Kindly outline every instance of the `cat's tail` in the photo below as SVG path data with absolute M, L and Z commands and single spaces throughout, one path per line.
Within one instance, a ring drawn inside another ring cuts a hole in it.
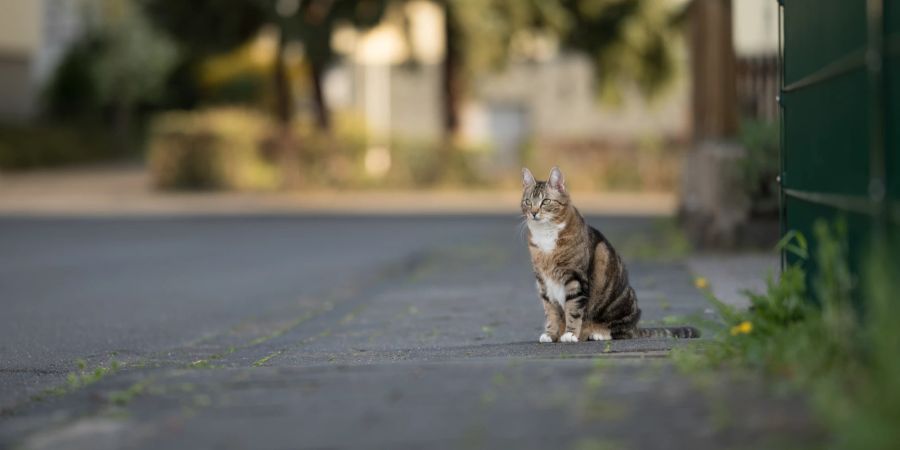
M 672 327 L 663 327 L 639 328 L 636 330 L 635 337 L 642 338 L 677 338 L 681 339 L 690 338 L 696 338 L 700 337 L 700 330 L 691 326 L 674 326 Z

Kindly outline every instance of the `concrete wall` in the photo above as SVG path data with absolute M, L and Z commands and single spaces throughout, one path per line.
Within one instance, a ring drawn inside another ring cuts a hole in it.
M 85 4 L 84 0 L 0 0 L 0 100 L 0 120 L 16 121 L 29 119 L 38 113 L 40 90 L 50 78 L 69 46 L 80 35 L 82 28 L 82 8 Z
M 0 120 L 19 120 L 29 117 L 34 113 L 36 89 L 33 82 L 33 60 L 41 41 L 41 20 L 42 4 L 40 0 L 0 0 L 2 4 L 2 13 L 0 13 L 0 100 Z
M 747 56 L 776 53 L 778 48 L 778 3 L 774 0 L 733 0 L 732 16 L 735 52 L 739 56 Z
M 635 91 L 624 91 L 622 104 L 614 105 L 601 102 L 594 84 L 594 68 L 584 57 L 569 55 L 559 55 L 547 62 L 515 64 L 500 74 L 485 76 L 478 84 L 475 97 L 488 109 L 494 104 L 519 104 L 528 111 L 532 134 L 542 137 L 593 138 L 602 137 L 608 140 L 632 139 L 636 135 L 651 133 L 664 136 L 682 136 L 687 129 L 688 111 L 688 94 L 686 82 L 680 77 L 668 93 L 650 103 Z
M 0 16 L 0 52 L 7 54 L 30 54 L 35 52 L 39 47 L 41 40 L 41 22 L 42 0 L 0 0 L 0 8 L 3 12 Z

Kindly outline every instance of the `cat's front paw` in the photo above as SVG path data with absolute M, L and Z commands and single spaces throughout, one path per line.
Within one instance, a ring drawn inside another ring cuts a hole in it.
M 544 333 L 540 335 L 539 340 L 540 343 L 551 343 L 554 341 L 553 340 L 550 335 L 546 334 L 548 333 Z
M 560 337 L 560 342 L 578 342 L 578 336 L 571 332 L 567 332 Z

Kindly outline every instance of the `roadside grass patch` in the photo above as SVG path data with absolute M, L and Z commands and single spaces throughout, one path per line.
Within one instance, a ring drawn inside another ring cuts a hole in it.
M 108 400 L 112 403 L 118 406 L 124 406 L 130 403 L 136 397 L 144 393 L 152 381 L 152 379 L 148 378 L 133 384 L 124 390 L 111 392 L 108 396 Z
M 267 355 L 254 362 L 252 365 L 255 367 L 260 367 L 264 366 L 267 362 L 283 353 L 283 350 L 278 350 Z
M 889 237 L 873 246 L 857 278 L 849 270 L 845 225 L 841 221 L 831 226 L 822 220 L 814 226 L 817 248 L 812 256 L 805 237 L 798 233 L 788 233 L 778 247 L 794 255 L 798 262 L 785 268 L 779 280 L 770 276 L 765 294 L 746 293 L 752 306 L 745 310 L 727 305 L 715 298 L 707 287 L 702 289 L 722 319 L 714 328 L 712 338 L 673 350 L 673 358 L 681 370 L 707 376 L 719 370 L 736 370 L 740 373 L 762 373 L 772 380 L 807 393 L 815 410 L 832 435 L 832 448 L 861 449 L 891 449 L 900 447 L 900 358 L 900 328 L 896 325 L 899 264 L 893 257 L 899 247 Z M 812 276 L 806 268 L 806 262 L 813 257 L 819 270 Z
M 80 358 L 75 361 L 76 370 L 67 374 L 65 383 L 47 388 L 30 397 L 32 401 L 42 401 L 54 397 L 62 396 L 88 386 L 97 382 L 109 375 L 119 371 L 124 366 L 113 358 L 105 363 L 92 368 L 88 366 L 88 364 L 86 360 Z

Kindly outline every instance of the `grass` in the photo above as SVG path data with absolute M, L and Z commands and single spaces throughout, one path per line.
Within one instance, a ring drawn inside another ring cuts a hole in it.
M 768 378 L 807 393 L 819 417 L 831 432 L 833 449 L 892 449 L 900 444 L 900 367 L 897 351 L 900 347 L 900 327 L 896 327 L 896 274 L 900 273 L 900 266 L 892 257 L 891 249 L 900 248 L 884 241 L 872 248 L 858 278 L 849 271 L 845 226 L 840 222 L 832 227 L 823 222 L 815 225 L 816 252 L 811 256 L 805 237 L 790 232 L 779 245 L 783 249 L 795 255 L 800 262 L 786 268 L 779 280 L 769 279 L 766 294 L 748 294 L 752 306 L 745 311 L 723 304 L 706 289 L 707 296 L 722 318 L 712 340 L 674 350 L 673 355 L 679 366 L 688 372 L 707 373 L 723 370 L 734 370 L 765 374 Z M 806 268 L 809 258 L 814 258 L 819 272 L 811 277 Z
M 42 401 L 52 397 L 62 396 L 88 386 L 97 382 L 109 375 L 119 371 L 123 367 L 116 359 L 111 359 L 104 364 L 93 367 L 89 367 L 87 362 L 83 359 L 77 359 L 75 362 L 76 370 L 67 374 L 65 383 L 47 388 L 32 396 L 30 400 L 37 401 Z
M 118 406 L 124 406 L 130 403 L 136 397 L 144 393 L 152 381 L 153 379 L 147 378 L 133 384 L 124 390 L 111 392 L 108 396 L 110 402 Z
M 266 364 L 267 362 L 283 353 L 283 350 L 280 350 L 273 352 L 254 362 L 253 365 L 255 367 L 260 367 Z

